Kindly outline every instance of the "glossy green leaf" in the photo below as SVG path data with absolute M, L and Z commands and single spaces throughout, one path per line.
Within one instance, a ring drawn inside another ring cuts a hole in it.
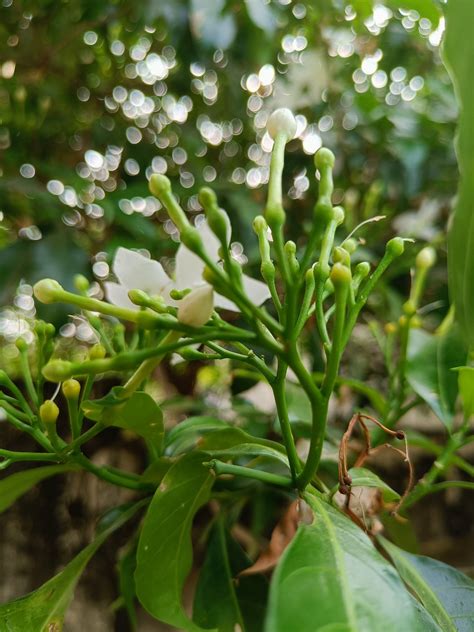
M 265 457 L 281 463 L 289 468 L 288 458 L 283 452 L 267 446 L 253 443 L 243 443 L 229 448 L 212 450 L 206 450 L 206 453 L 213 457 L 219 458 L 225 460 L 232 460 L 244 458 Z
M 9 507 L 21 496 L 41 481 L 54 475 L 59 474 L 77 469 L 77 467 L 72 465 L 53 465 L 51 466 L 43 466 L 13 474 L 5 478 L 0 481 L 0 513 L 4 511 Z
M 100 400 L 86 401 L 82 407 L 87 417 L 96 421 L 135 432 L 151 443 L 156 450 L 161 453 L 164 435 L 163 415 L 161 409 L 150 395 L 139 390 L 125 400 L 121 399 L 122 387 L 114 387 L 108 395 Z
M 460 174 L 459 186 L 448 237 L 448 264 L 450 291 L 455 306 L 456 316 L 469 347 L 474 349 L 474 179 L 472 175 L 474 171 L 474 92 L 472 88 L 472 69 L 474 65 L 474 40 L 472 36 L 472 26 L 474 22 L 474 3 L 470 0 L 455 0 L 443 5 L 446 21 L 446 27 L 443 50 L 444 60 L 453 82 L 459 107 L 458 130 L 456 142 L 456 150 Z
M 198 448 L 206 452 L 216 450 L 230 449 L 241 444 L 250 444 L 266 446 L 283 454 L 285 454 L 283 446 L 276 442 L 266 439 L 253 436 L 239 428 L 230 426 L 221 430 L 216 430 L 203 436 L 198 445 Z
M 301 632 L 327 631 L 342 632 L 398 632 L 402 631 L 419 632 L 431 632 L 439 629 L 426 612 L 413 600 L 394 568 L 379 554 L 366 534 L 344 515 L 330 505 L 313 496 L 305 495 L 314 513 L 313 523 L 300 525 L 294 538 L 281 557 L 271 581 L 269 605 L 264 632 L 287 632 L 292 629 Z
M 116 521 L 105 530 L 64 568 L 61 572 L 35 591 L 21 598 L 6 604 L 0 607 L 0 630 L 7 632 L 53 632 L 61 630 L 65 613 L 72 598 L 75 587 L 83 570 L 91 558 L 111 533 L 120 527 L 126 522 L 145 504 L 143 500 L 124 511 Z
M 458 380 L 459 390 L 462 402 L 465 417 L 468 418 L 474 414 L 474 367 L 458 367 Z
M 190 417 L 176 425 L 166 434 L 165 443 L 167 453 L 172 454 L 176 454 L 184 452 L 195 446 L 200 436 L 206 433 L 217 429 L 221 429 L 229 427 L 228 423 L 222 420 L 213 417 L 205 416 L 197 416 L 195 417 Z
M 471 632 L 474 628 L 474 581 L 456 569 L 444 563 L 425 556 L 415 555 L 404 551 L 385 539 L 380 537 L 381 543 L 392 559 L 402 578 L 439 625 L 444 632 Z
M 464 343 L 457 327 L 452 327 L 444 335 L 432 335 L 422 330 L 414 329 L 410 332 L 408 351 L 408 358 L 406 374 L 408 382 L 413 389 L 432 409 L 447 428 L 451 431 L 456 400 L 458 393 L 458 384 L 457 375 L 452 369 L 465 363 L 467 353 Z
M 400 495 L 383 481 L 381 478 L 371 471 L 365 468 L 359 467 L 349 469 L 349 474 L 352 479 L 352 487 L 366 487 L 377 488 L 381 490 L 384 501 L 389 502 L 395 501 L 399 499 Z
M 208 542 L 206 557 L 200 573 L 194 601 L 193 616 L 196 623 L 205 628 L 215 628 L 222 632 L 234 632 L 237 628 L 244 632 L 260 632 L 262 628 L 268 584 L 263 576 L 251 576 L 237 577 L 240 572 L 252 564 L 240 546 L 230 535 L 220 518 L 213 529 Z
M 213 481 L 213 477 L 210 471 L 202 465 L 208 456 L 199 452 L 193 452 L 184 456 L 175 463 L 166 474 L 151 503 L 145 519 L 139 541 L 135 577 L 137 596 L 144 607 L 156 618 L 185 631 L 196 631 L 201 629 L 189 620 L 184 611 L 181 600 L 184 583 L 192 565 L 192 554 L 191 531 L 193 519 L 198 509 L 208 501 Z

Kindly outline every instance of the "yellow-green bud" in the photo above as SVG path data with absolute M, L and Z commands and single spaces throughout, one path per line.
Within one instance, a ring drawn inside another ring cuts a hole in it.
M 208 322 L 212 314 L 214 307 L 214 292 L 211 286 L 208 285 L 197 288 L 184 297 L 180 303 L 177 315 L 179 321 L 183 324 L 194 327 L 201 327 Z
M 341 263 L 346 266 L 350 266 L 350 256 L 346 249 L 342 247 L 335 247 L 333 250 L 332 256 L 334 263 Z
M 74 379 L 69 379 L 64 381 L 62 385 L 62 391 L 66 399 L 76 400 L 79 398 L 81 387 L 80 383 Z
M 55 382 L 61 382 L 71 377 L 73 372 L 73 363 L 67 361 L 61 360 L 53 360 L 46 365 L 42 370 L 43 375 L 48 381 Z
M 284 135 L 287 142 L 295 137 L 297 125 L 294 115 L 288 108 L 279 108 L 272 113 L 269 118 L 267 124 L 267 131 L 271 138 L 274 139 L 280 134 Z
M 349 254 L 353 254 L 357 248 L 358 244 L 356 240 L 352 238 L 350 238 L 343 242 L 343 243 L 341 247 L 345 249 Z
M 84 275 L 80 274 L 76 274 L 74 277 L 74 286 L 77 291 L 83 294 L 87 293 L 88 290 L 90 286 L 90 284 L 88 280 Z
M 49 323 L 46 323 L 45 328 L 45 335 L 51 338 L 55 335 L 56 331 L 56 330 L 53 324 Z
M 94 345 L 93 345 L 89 351 L 89 359 L 92 360 L 101 359 L 105 358 L 106 354 L 106 350 L 104 346 L 98 343 Z
M 261 274 L 264 280 L 268 282 L 268 280 L 273 280 L 275 277 L 275 267 L 272 261 L 270 260 L 266 260 L 262 262 L 261 267 Z
M 366 277 L 367 277 L 370 272 L 370 264 L 366 261 L 365 261 L 358 263 L 355 269 L 355 274 L 356 274 L 362 279 Z
M 15 340 L 15 344 L 20 353 L 25 352 L 26 352 L 28 348 L 28 344 L 24 338 L 20 336 Z
M 351 282 L 351 272 L 349 268 L 341 263 L 335 263 L 331 270 L 330 275 L 330 279 L 336 288 L 347 285 Z
M 43 279 L 36 283 L 33 289 L 35 297 L 41 302 L 45 304 L 53 303 L 57 300 L 58 292 L 62 292 L 63 290 L 62 286 L 56 281 L 52 279 Z
M 159 198 L 164 194 L 171 191 L 171 183 L 169 179 L 165 175 L 159 174 L 152 174 L 150 178 L 149 185 L 149 189 L 151 193 L 155 196 Z
M 416 306 L 412 300 L 409 300 L 405 302 L 403 306 L 403 313 L 409 317 L 413 316 L 416 312 Z
M 333 168 L 335 163 L 335 157 L 333 153 L 329 148 L 321 147 L 315 155 L 314 160 L 315 167 L 320 170 L 327 167 Z
M 143 307 L 148 307 L 151 299 L 149 295 L 145 292 L 141 290 L 137 289 L 133 289 L 128 292 L 128 296 L 131 302 L 138 306 Z
M 45 424 L 56 424 L 59 414 L 59 409 L 55 402 L 51 400 L 45 400 L 43 404 L 40 406 L 39 411 L 41 421 Z
M 217 206 L 217 197 L 214 191 L 209 187 L 201 187 L 198 197 L 200 204 L 205 208 L 211 206 Z
M 384 328 L 386 334 L 388 335 L 392 335 L 396 333 L 398 328 L 396 324 L 392 322 L 390 322 L 386 324 Z
M 335 221 L 338 226 L 343 223 L 345 216 L 344 210 L 342 207 L 338 206 L 332 209 L 332 219 Z
M 267 223 L 265 219 L 262 215 L 257 215 L 253 221 L 253 227 L 254 231 L 257 235 L 261 234 L 265 234 L 268 228 L 268 227 Z
M 436 260 L 436 253 L 433 248 L 428 246 L 424 248 L 420 251 L 416 257 L 416 267 L 421 268 L 429 269 L 435 264 Z
M 388 241 L 386 248 L 386 252 L 394 257 L 402 256 L 401 255 L 404 251 L 404 240 L 399 237 L 395 237 Z

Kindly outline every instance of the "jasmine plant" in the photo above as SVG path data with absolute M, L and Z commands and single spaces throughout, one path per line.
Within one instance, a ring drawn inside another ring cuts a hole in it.
M 388 241 L 376 266 L 360 258 L 357 230 L 344 235 L 345 209 L 333 205 L 335 155 L 324 147 L 314 156 L 319 188 L 310 229 L 297 243 L 286 239 L 282 181 L 286 145 L 296 133 L 296 122 L 290 110 L 278 109 L 269 117 L 267 130 L 273 141 L 265 209 L 252 221 L 260 255 L 260 280 L 246 275 L 231 251 L 232 227 L 228 216 L 210 187 L 198 192 L 205 219 L 195 227 L 181 207 L 166 176 L 153 174 L 148 185 L 180 232 L 173 277 L 159 262 L 119 247 L 112 268 L 118 282 L 104 284 L 106 301 L 66 291 L 54 279 L 44 279 L 34 286 L 35 299 L 44 303 L 62 302 L 77 307 L 103 339 L 83 362 L 56 356 L 53 328 L 43 322 L 36 325 L 36 362 L 30 366 L 24 341 L 19 341 L 26 394 L 4 374 L 0 374 L 2 407 L 7 421 L 37 444 L 37 451 L 23 453 L 0 450 L 3 470 L 22 460 L 49 464 L 12 475 L 1 483 L 12 490 L 21 476 L 25 489 L 46 475 L 79 469 L 136 493 L 136 501 L 119 512 L 120 517 L 58 575 L 35 592 L 0 608 L 2 630 L 59 630 L 79 572 L 109 532 L 146 510 L 131 542 L 133 599 L 122 599 L 135 626 L 135 597 L 153 617 L 181 630 L 296 632 L 328 629 L 367 632 L 384 630 L 468 630 L 456 621 L 474 621 L 473 582 L 450 566 L 405 552 L 394 542 L 377 535 L 377 520 L 404 521 L 407 509 L 427 494 L 449 486 L 474 487 L 471 481 L 448 481 L 446 471 L 453 461 L 472 475 L 472 468 L 457 452 L 470 439 L 469 420 L 473 412 L 466 352 L 448 315 L 436 336 L 423 331 L 420 311 L 426 279 L 436 253 L 428 246 L 416 256 L 411 291 L 398 321 L 374 330 L 387 364 L 388 392 L 384 397 L 357 381 L 340 375 L 340 367 L 356 323 L 385 272 L 405 253 L 406 241 L 398 236 Z M 263 437 L 217 417 L 192 417 L 171 428 L 166 424 L 166 402 L 155 401 L 151 388 L 158 365 L 172 356 L 208 364 L 225 362 L 271 388 L 277 412 L 277 424 Z M 273 575 L 262 573 L 262 558 L 255 563 L 263 532 L 252 533 L 255 550 L 234 539 L 256 494 L 279 498 L 279 504 L 293 509 L 294 530 L 284 551 L 269 553 Z M 397 426 L 404 414 L 424 400 L 443 418 L 451 437 L 424 478 L 415 485 L 410 458 L 411 437 Z M 148 462 L 144 472 L 129 472 L 95 464 L 84 447 L 112 426 L 140 434 L 147 448 Z M 342 379 L 358 392 L 371 394 L 370 410 L 356 409 L 338 437 L 328 425 L 329 400 Z M 406 489 L 395 491 L 364 464 L 385 442 L 408 464 Z M 417 373 L 433 347 L 451 346 L 443 381 L 435 402 Z M 193 542 L 206 548 L 200 566 L 192 613 L 183 605 L 182 590 L 193 565 L 192 523 L 200 534 Z M 291 419 L 288 400 L 289 382 L 309 405 L 305 443 Z M 358 513 L 356 488 L 379 490 L 377 516 Z M 306 345 L 310 332 L 325 369 L 317 374 L 307 360 Z M 454 416 L 457 393 L 456 366 L 461 367 L 460 389 L 464 416 L 460 423 Z M 117 382 L 103 397 L 93 398 L 94 388 L 107 375 Z M 454 612 L 438 579 L 461 593 Z M 45 398 L 51 382 L 61 386 L 62 396 Z M 106 330 L 120 323 L 125 327 L 113 341 Z M 421 332 L 423 339 L 410 357 L 410 341 Z M 68 431 L 58 428 L 61 413 L 68 419 Z M 336 461 L 327 455 L 331 450 L 339 452 Z

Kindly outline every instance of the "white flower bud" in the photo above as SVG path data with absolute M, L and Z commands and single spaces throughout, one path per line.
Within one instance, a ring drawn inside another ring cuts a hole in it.
M 288 108 L 279 108 L 272 113 L 269 118 L 267 124 L 267 130 L 272 139 L 275 139 L 277 135 L 281 133 L 285 135 L 287 141 L 293 139 L 296 133 L 297 125 L 294 115 Z
M 421 268 L 431 268 L 435 264 L 436 260 L 436 253 L 433 248 L 428 246 L 423 248 L 418 254 L 416 258 L 416 265 Z
M 194 327 L 200 327 L 206 324 L 212 315 L 214 304 L 213 287 L 206 285 L 193 290 L 181 300 L 178 309 L 178 320 L 183 324 Z
M 56 281 L 52 279 L 42 279 L 34 285 L 33 291 L 36 298 L 41 302 L 47 304 L 55 302 L 57 299 L 57 294 L 63 290 L 62 286 Z

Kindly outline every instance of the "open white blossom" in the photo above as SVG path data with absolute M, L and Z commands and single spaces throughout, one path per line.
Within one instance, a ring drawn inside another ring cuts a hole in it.
M 173 289 L 180 290 L 192 289 L 186 298 L 186 304 L 195 303 L 191 294 L 196 293 L 196 297 L 205 297 L 209 301 L 209 296 L 202 292 L 202 287 L 212 287 L 203 280 L 203 274 L 205 265 L 202 260 L 181 243 L 176 254 L 175 280 L 169 277 L 159 262 L 147 258 L 137 252 L 120 247 L 116 253 L 112 268 L 113 272 L 119 283 L 109 282 L 104 283 L 107 301 L 122 307 L 139 310 L 128 298 L 128 292 L 133 289 L 141 290 L 152 296 L 161 296 L 166 303 L 171 306 L 180 306 L 180 301 L 172 300 L 170 293 Z M 267 286 L 263 283 L 243 274 L 242 281 L 244 290 L 249 299 L 256 305 L 260 305 L 271 296 Z M 209 227 L 207 222 L 203 222 L 198 229 L 209 258 L 216 262 L 220 260 L 219 253 L 220 243 Z M 221 308 L 232 311 L 239 311 L 238 307 L 230 300 L 213 291 L 213 303 L 215 307 Z

